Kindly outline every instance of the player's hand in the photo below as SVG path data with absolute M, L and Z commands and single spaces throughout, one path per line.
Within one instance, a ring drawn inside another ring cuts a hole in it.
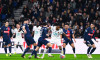
M 69 37 L 68 38 L 71 42 L 71 39 Z
M 49 34 L 46 34 L 46 36 L 49 36 Z
M 98 42 L 98 40 L 95 41 Z
M 76 40 L 73 41 L 76 43 Z
M 83 41 L 83 43 L 86 43 L 86 41 Z
M 13 37 L 10 38 L 13 39 Z

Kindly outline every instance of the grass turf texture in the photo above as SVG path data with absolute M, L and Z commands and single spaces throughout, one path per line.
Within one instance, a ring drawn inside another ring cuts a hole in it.
M 94 55 L 96 54 L 92 55 L 94 57 L 92 59 L 88 59 L 86 55 L 84 54 L 77 54 L 77 58 L 74 58 L 73 54 L 66 54 L 66 58 L 62 59 L 63 60 L 100 60 L 100 55 Z M 0 60 L 41 60 L 40 59 L 35 59 L 33 55 L 32 59 L 28 59 L 28 56 L 31 54 L 28 54 L 24 55 L 27 57 L 23 59 L 21 56 L 21 54 L 17 54 L 13 55 L 12 53 L 12 56 L 5 57 L 7 56 L 4 54 L 0 54 Z M 43 58 L 42 60 L 57 60 L 62 60 L 60 58 L 60 54 L 54 54 L 53 53 L 54 57 L 48 57 L 47 53 L 44 58 L 44 59 Z

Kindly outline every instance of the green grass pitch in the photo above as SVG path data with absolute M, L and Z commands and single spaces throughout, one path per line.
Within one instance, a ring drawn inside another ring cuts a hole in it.
M 0 60 L 100 60 L 100 55 L 99 54 L 97 55 L 93 54 L 92 56 L 94 57 L 92 59 L 88 59 L 86 55 L 84 54 L 77 54 L 77 58 L 73 58 L 75 57 L 71 54 L 66 54 L 66 57 L 64 59 L 60 59 L 60 54 L 54 54 L 53 53 L 54 57 L 48 57 L 47 53 L 44 58 L 45 59 L 34 59 L 34 57 L 33 55 L 32 59 L 28 59 L 28 56 L 31 54 L 26 54 L 25 56 L 27 57 L 25 58 L 24 59 L 20 57 L 21 55 L 22 54 L 17 54 L 13 55 L 12 53 L 12 56 L 10 56 L 6 57 L 5 54 L 0 54 Z

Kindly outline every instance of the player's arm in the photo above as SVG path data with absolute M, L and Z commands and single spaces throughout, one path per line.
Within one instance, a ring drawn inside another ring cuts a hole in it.
M 32 31 L 32 38 L 34 35 L 34 31 Z
M 93 35 L 94 40 L 97 42 L 99 41 L 97 40 L 96 40 L 95 36 L 95 32 Z
M 74 42 L 76 42 L 75 37 L 75 36 L 72 30 L 71 29 L 71 34 L 74 40 Z
M 14 37 L 13 36 L 13 34 L 10 27 L 10 38 Z
M 86 29 L 84 33 L 84 40 L 85 42 L 88 34 L 88 29 Z
M 1 34 L 0 38 L 2 39 L 3 35 L 3 28 L 1 28 Z
M 63 35 L 70 40 L 72 40 L 67 36 L 66 35 L 63 31 Z
M 74 40 L 74 42 L 76 42 L 74 34 L 72 34 L 72 36 Z
M 32 36 L 34 36 L 34 31 L 35 31 L 33 26 Z
M 25 30 L 25 26 L 22 27 L 22 28 L 25 34 L 27 33 L 26 28 Z
M 62 33 L 60 36 L 62 42 Z

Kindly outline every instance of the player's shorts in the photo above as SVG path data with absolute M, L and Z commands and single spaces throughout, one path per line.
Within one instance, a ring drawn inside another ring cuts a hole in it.
M 38 36 L 37 39 L 35 36 L 34 40 L 37 44 L 38 42 L 38 38 L 39 40 Z
M 34 37 L 29 36 L 24 38 L 26 39 L 25 40 L 28 46 L 32 45 L 32 44 L 36 43 L 33 38 Z
M 86 40 L 86 45 L 89 46 L 94 44 L 95 43 L 91 40 Z
M 23 45 L 24 39 L 20 38 L 15 38 L 15 39 L 14 43 L 18 45 Z
M 46 45 L 50 42 L 44 39 L 45 38 L 40 37 L 38 41 L 38 45 L 37 46 L 41 47 L 43 43 L 45 45 Z
M 12 43 L 11 42 L 10 38 L 6 39 L 8 38 L 3 38 L 3 45 L 7 45 Z
M 53 38 L 52 37 L 50 43 L 55 44 L 57 44 L 57 46 L 62 46 L 61 43 L 61 39 Z
M 66 46 L 69 42 L 70 46 L 73 42 L 73 40 L 69 41 L 71 40 L 63 40 L 63 43 L 66 43 Z

